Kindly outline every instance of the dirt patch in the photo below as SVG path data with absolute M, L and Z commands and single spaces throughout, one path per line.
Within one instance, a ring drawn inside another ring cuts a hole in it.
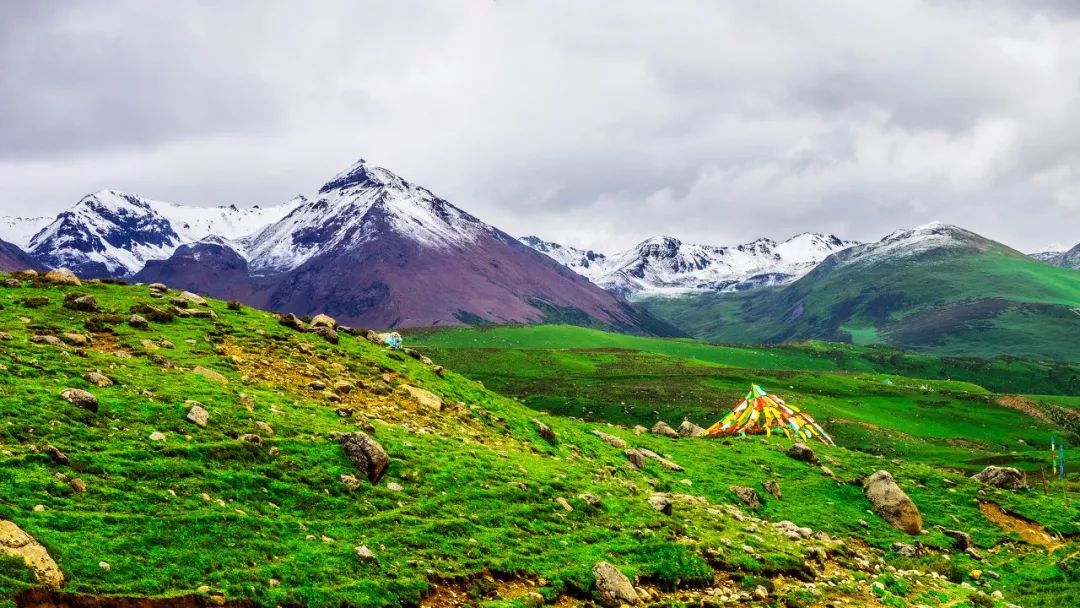
M 980 502 L 979 509 L 987 519 L 1007 532 L 1014 532 L 1026 542 L 1033 545 L 1041 546 L 1052 552 L 1065 544 L 1050 534 L 1041 526 L 1035 523 L 1006 512 L 998 504 L 987 502 Z
M 251 608 L 254 603 L 243 601 L 225 600 L 219 596 L 188 595 L 164 598 L 124 597 L 99 596 L 60 592 L 47 589 L 30 589 L 14 597 L 17 608 Z
M 995 401 L 998 405 L 1021 412 L 1029 416 L 1049 424 L 1055 423 L 1045 412 L 1028 399 L 1019 395 L 1001 395 Z

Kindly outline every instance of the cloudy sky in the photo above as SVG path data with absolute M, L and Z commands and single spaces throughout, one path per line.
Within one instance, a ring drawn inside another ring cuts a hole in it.
M 611 251 L 663 232 L 696 242 L 727 244 L 806 231 L 831 232 L 847 238 L 876 239 L 893 229 L 938 220 L 957 223 L 1024 250 L 1080 243 L 1080 13 L 1071 2 L 962 1 L 531 2 L 522 0 L 423 2 L 273 2 L 147 1 L 27 2 L 2 0 L 0 27 L 0 214 L 33 215 L 59 212 L 87 193 L 109 187 L 191 205 L 273 204 L 316 188 L 360 156 L 392 170 L 505 230 Z

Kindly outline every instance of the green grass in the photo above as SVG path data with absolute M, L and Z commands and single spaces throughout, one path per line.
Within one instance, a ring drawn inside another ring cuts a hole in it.
M 772 343 L 798 339 L 819 339 L 867 345 L 878 341 L 935 355 L 989 357 L 1005 354 L 1080 363 L 1080 312 L 1080 272 L 1043 264 L 999 245 L 948 249 L 936 249 L 911 257 L 874 263 L 859 262 L 847 265 L 829 261 L 791 285 L 732 294 L 710 294 L 679 298 L 654 298 L 642 302 L 651 313 L 700 339 L 734 343 Z
M 13 336 L 0 344 L 0 518 L 13 521 L 44 544 L 66 575 L 65 591 L 83 594 L 165 597 L 215 594 L 260 605 L 349 606 L 415 605 L 439 583 L 474 590 L 479 601 L 518 602 L 521 598 L 497 597 L 482 576 L 532 581 L 547 599 L 593 597 L 592 565 L 607 560 L 657 592 L 708 584 L 716 570 L 738 581 L 812 576 L 804 563 L 810 546 L 826 547 L 839 573 L 818 576 L 819 593 L 865 603 L 879 574 L 856 571 L 854 549 L 894 567 L 941 571 L 949 577 L 916 590 L 890 586 L 897 602 L 956 604 L 973 593 L 960 586 L 972 565 L 945 553 L 951 542 L 936 525 L 969 529 L 1002 579 L 989 584 L 1029 606 L 1061 605 L 1077 590 L 1076 540 L 1054 557 L 1022 544 L 1002 544 L 1007 534 L 981 517 L 975 501 L 988 499 L 1065 536 L 1079 533 L 1077 511 L 1038 494 L 989 491 L 964 477 L 911 459 L 897 465 L 867 451 L 818 447 L 841 480 L 857 479 L 883 467 L 893 472 L 922 510 L 929 533 L 917 539 L 935 551 L 918 559 L 899 558 L 888 549 L 892 541 L 912 540 L 873 515 L 858 486 L 830 478 L 779 451 L 789 442 L 670 440 L 601 423 L 544 415 L 450 370 L 441 378 L 431 366 L 343 333 L 339 345 L 285 328 L 271 314 L 209 301 L 218 319 L 179 318 L 141 331 L 102 316 L 85 352 L 29 342 L 34 333 L 84 332 L 91 315 L 61 307 L 65 294 L 89 293 L 120 320 L 137 304 L 163 305 L 145 287 L 98 284 L 62 288 L 28 281 L 20 288 L 0 288 L 0 330 Z M 528 371 L 538 386 L 558 387 L 535 360 L 577 373 L 583 383 L 601 382 L 624 366 L 624 350 L 602 350 L 588 354 L 525 347 L 506 351 L 502 370 Z M 785 498 L 767 500 L 758 515 L 771 522 L 786 519 L 832 534 L 837 541 L 791 541 L 766 524 L 734 518 L 730 484 L 758 485 L 765 477 L 779 479 Z M 333 437 L 368 425 L 392 458 L 385 480 L 349 490 L 339 476 L 356 472 Z M 681 352 L 700 352 L 699 360 L 679 359 L 683 371 L 702 372 L 701 382 L 741 384 L 740 367 L 721 366 L 721 351 L 678 340 L 665 352 L 637 351 L 637 365 L 664 370 Z M 836 364 L 812 345 L 801 351 L 729 352 L 755 362 L 781 356 L 804 362 L 823 391 L 857 392 L 866 380 L 857 375 L 835 384 L 812 366 Z M 650 461 L 642 472 L 629 469 L 624 454 L 591 434 L 595 428 L 664 454 L 686 468 L 677 474 Z M 13 560 L 1 560 L 0 597 L 6 603 L 31 581 Z M 310 380 L 352 380 L 359 388 L 337 403 L 307 386 Z M 97 415 L 72 406 L 58 397 L 65 387 L 85 388 L 101 400 Z M 674 516 L 661 515 L 645 503 L 654 490 L 698 498 L 676 501 Z M 441 396 L 446 406 L 436 413 L 407 398 L 405 384 L 423 387 Z M 187 400 L 198 400 L 211 412 L 210 426 L 202 430 L 184 420 Z M 559 436 L 554 446 L 540 438 L 531 420 L 540 416 Z M 934 386 L 975 395 L 979 388 L 964 382 L 936 380 Z M 94 369 L 116 380 L 115 386 L 97 388 L 84 379 Z M 361 564 L 352 552 L 361 543 L 375 551 L 379 563 Z M 71 465 L 56 464 L 42 449 L 55 445 L 71 458 Z M 222 384 L 191 373 L 198 365 L 226 376 Z M 77 493 L 56 474 L 83 479 L 87 492 Z M 438 363 L 465 370 L 448 348 Z M 45 306 L 25 308 L 19 299 L 48 297 Z M 153 350 L 142 343 L 163 339 L 176 347 Z M 246 432 L 263 435 L 262 446 L 240 439 Z M 601 498 L 597 508 L 578 497 L 585 491 Z M 575 508 L 569 513 L 554 502 L 561 496 Z M 167 435 L 162 443 L 148 440 L 155 430 Z M 777 368 L 776 381 L 795 377 Z M 795 585 L 790 596 L 810 592 Z

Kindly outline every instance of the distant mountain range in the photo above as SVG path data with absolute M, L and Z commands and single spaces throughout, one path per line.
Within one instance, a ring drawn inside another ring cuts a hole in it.
M 763 238 L 733 247 L 691 244 L 669 236 L 660 236 L 649 239 L 628 250 L 610 256 L 565 246 L 533 236 L 522 237 L 522 242 L 549 256 L 608 290 L 624 294 L 635 299 L 657 296 L 676 296 L 699 293 L 743 291 L 760 287 L 790 283 L 802 276 L 831 254 L 858 244 L 830 235 L 803 233 L 781 242 Z
M 1030 254 L 1033 258 L 1046 263 L 1062 267 L 1076 269 L 1080 269 L 1080 244 L 1067 251 L 1051 251 L 1041 252 Z

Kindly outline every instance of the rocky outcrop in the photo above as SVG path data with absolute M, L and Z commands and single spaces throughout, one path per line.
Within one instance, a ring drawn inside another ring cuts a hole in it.
M 209 413 L 202 404 L 192 401 L 187 402 L 190 407 L 186 415 L 186 419 L 201 428 L 207 428 L 209 420 Z
M 786 451 L 786 454 L 793 459 L 816 465 L 820 464 L 818 458 L 812 449 L 803 442 L 797 442 Z
M 0 519 L 0 555 L 13 556 L 22 559 L 38 581 L 51 587 L 60 587 L 64 581 L 64 576 L 56 563 L 42 545 L 13 522 Z
M 61 392 L 61 397 L 65 400 L 74 405 L 95 413 L 99 410 L 99 403 L 97 398 L 92 394 L 82 389 L 68 388 Z
M 539 435 L 547 442 L 553 444 L 557 443 L 557 438 L 555 433 L 550 426 L 535 418 L 530 421 L 536 428 Z
M 706 430 L 702 427 L 691 422 L 687 419 L 684 419 L 678 428 L 677 431 L 680 436 L 691 437 L 701 437 L 706 435 Z
M 922 523 L 921 515 L 913 501 L 908 497 L 894 480 L 891 474 L 883 470 L 879 470 L 864 481 L 864 493 L 873 506 L 876 513 L 895 527 L 911 535 L 920 534 Z
M 729 489 L 739 500 L 752 508 L 756 509 L 760 507 L 761 505 L 760 497 L 754 489 L 743 486 L 731 485 Z
M 651 432 L 665 437 L 674 438 L 679 438 L 679 433 L 665 422 L 659 421 L 652 427 Z
M 778 500 L 782 499 L 782 494 L 780 488 L 778 484 L 775 480 L 771 479 L 767 479 L 762 482 L 762 487 Z
M 594 566 L 593 571 L 596 587 L 600 597 L 601 604 L 610 608 L 617 608 L 625 604 L 633 605 L 639 603 L 639 597 L 628 578 L 612 565 L 606 562 L 599 562 Z
M 388 455 L 381 445 L 365 433 L 361 432 L 355 432 L 342 435 L 340 441 L 345 454 L 354 465 L 367 476 L 370 482 L 376 485 L 385 472 L 389 464 L 389 459 Z
M 1027 487 L 1026 478 L 1022 472 L 1015 468 L 1009 467 L 987 466 L 984 470 L 971 477 L 973 479 L 992 486 L 1004 489 L 1017 490 Z
M 81 282 L 77 276 L 70 270 L 63 268 L 48 271 L 44 277 L 46 281 L 56 284 L 62 285 L 81 286 Z
M 623 439 L 603 432 L 598 430 L 593 430 L 592 433 L 613 447 L 619 449 L 626 449 L 627 444 Z

